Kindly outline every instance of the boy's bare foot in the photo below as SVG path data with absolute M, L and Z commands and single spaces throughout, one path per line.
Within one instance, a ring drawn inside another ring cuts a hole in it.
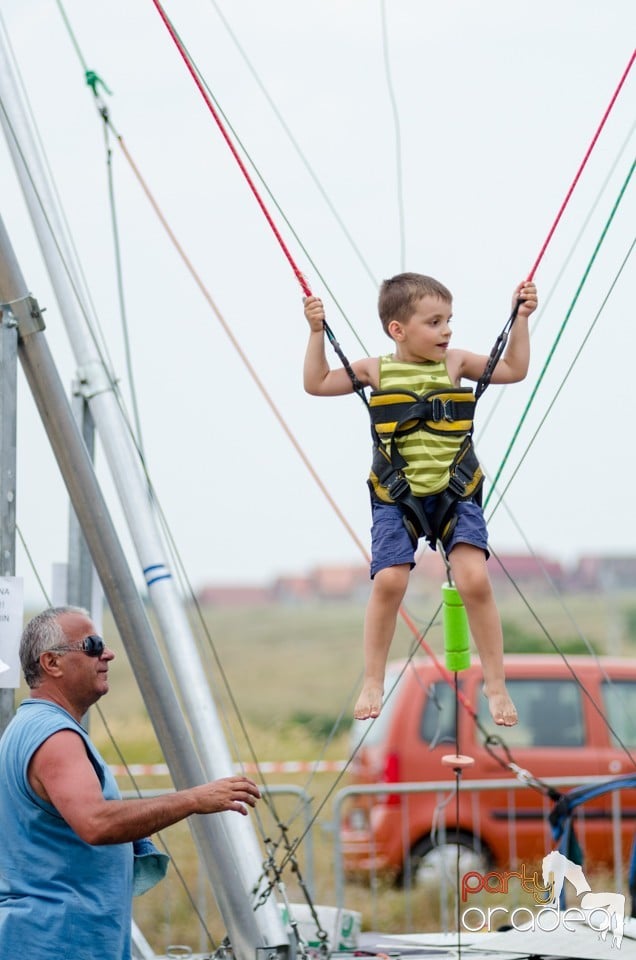
M 381 711 L 383 696 L 383 686 L 373 682 L 365 682 L 354 709 L 354 719 L 372 719 L 378 717 Z
M 518 722 L 518 718 L 517 711 L 510 697 L 505 689 L 502 691 L 490 694 L 484 687 L 484 693 L 488 700 L 490 712 L 496 724 L 506 726 L 515 726 Z

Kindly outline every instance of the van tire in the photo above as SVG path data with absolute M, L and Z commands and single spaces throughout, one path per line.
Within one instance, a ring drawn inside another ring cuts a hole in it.
M 397 877 L 398 885 L 404 887 L 410 883 L 414 887 L 420 887 L 429 883 L 440 883 L 440 869 L 445 868 L 446 876 L 454 885 L 456 874 L 457 840 L 460 848 L 460 869 L 462 873 L 473 871 L 487 873 L 493 865 L 493 857 L 488 847 L 472 834 L 464 831 L 456 832 L 451 830 L 444 845 L 434 843 L 429 835 L 422 838 L 411 848 L 409 870 L 403 869 Z

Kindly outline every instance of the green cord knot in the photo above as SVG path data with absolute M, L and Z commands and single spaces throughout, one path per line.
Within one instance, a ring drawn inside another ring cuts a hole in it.
M 98 84 L 107 94 L 112 95 L 112 93 L 104 82 L 95 71 L 89 70 L 85 70 L 85 77 L 87 85 L 92 89 L 94 96 L 99 97 Z

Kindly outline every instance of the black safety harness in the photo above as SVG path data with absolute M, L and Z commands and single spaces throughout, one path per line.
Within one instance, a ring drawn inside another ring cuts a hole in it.
M 479 496 L 483 480 L 483 474 L 474 451 L 472 437 L 475 396 L 471 388 L 450 388 L 433 390 L 419 396 L 409 391 L 373 391 L 368 399 L 374 448 L 371 471 L 368 483 L 371 495 L 382 502 L 397 503 L 403 511 L 405 525 L 415 546 L 423 535 L 433 547 L 440 539 L 444 546 L 448 541 L 456 524 L 455 508 L 457 501 Z M 463 438 L 449 472 L 449 484 L 438 497 L 434 514 L 428 515 L 424 510 L 421 498 L 414 495 L 403 472 L 406 462 L 398 450 L 398 438 L 420 429 L 439 435 L 450 435 Z
M 399 505 L 403 513 L 405 526 L 415 547 L 422 536 L 434 547 L 440 541 L 443 548 L 447 546 L 457 521 L 456 506 L 459 501 L 472 499 L 480 503 L 484 477 L 473 446 L 474 414 L 476 403 L 489 384 L 494 370 L 502 355 L 521 302 L 519 299 L 491 351 L 483 373 L 475 388 L 442 388 L 429 391 L 421 395 L 406 390 L 372 391 L 368 401 L 363 388 L 325 321 L 325 332 L 351 379 L 354 390 L 364 401 L 369 411 L 374 450 L 370 477 L 368 483 L 372 498 Z M 406 462 L 397 449 L 397 438 L 418 429 L 424 429 L 432 433 L 464 437 L 449 469 L 449 485 L 438 495 L 434 512 L 430 516 L 424 511 L 421 498 L 414 495 L 403 472 Z

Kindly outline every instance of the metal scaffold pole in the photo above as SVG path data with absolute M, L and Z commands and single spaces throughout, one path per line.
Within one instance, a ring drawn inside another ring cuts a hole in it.
M 17 330 L 12 318 L 3 310 L 0 314 L 0 576 L 10 577 L 15 575 L 16 545 L 16 453 L 17 389 Z M 15 698 L 13 689 L 0 689 L 0 736 L 11 719 L 15 709 Z
M 233 764 L 199 651 L 167 561 L 167 550 L 149 501 L 147 479 L 115 390 L 114 377 L 101 360 L 87 326 L 93 318 L 90 302 L 52 185 L 39 147 L 28 122 L 30 112 L 15 78 L 10 48 L 0 23 L 0 119 L 75 356 L 79 378 L 119 496 L 170 663 L 179 702 L 193 735 L 198 761 L 208 780 L 233 774 Z M 263 858 L 251 818 L 235 817 L 225 823 L 226 842 L 234 849 L 232 874 L 239 876 L 241 889 L 248 900 L 259 887 Z M 256 911 L 260 941 L 287 950 L 290 944 L 275 900 L 271 895 Z M 151 685 L 143 695 L 149 710 L 160 711 L 161 698 Z
M 18 356 L 35 401 L 107 598 L 176 787 L 180 789 L 206 781 L 205 773 L 193 747 L 191 737 L 112 522 L 91 462 L 73 415 L 46 341 L 42 316 L 36 300 L 30 296 L 15 258 L 2 220 L 0 220 L 0 301 L 16 325 L 18 334 Z M 235 855 L 226 827 L 229 818 L 218 816 L 191 817 L 191 825 L 235 954 L 239 960 L 253 960 L 262 949 L 275 956 L 280 945 L 266 941 L 257 926 L 255 914 L 242 882 Z

